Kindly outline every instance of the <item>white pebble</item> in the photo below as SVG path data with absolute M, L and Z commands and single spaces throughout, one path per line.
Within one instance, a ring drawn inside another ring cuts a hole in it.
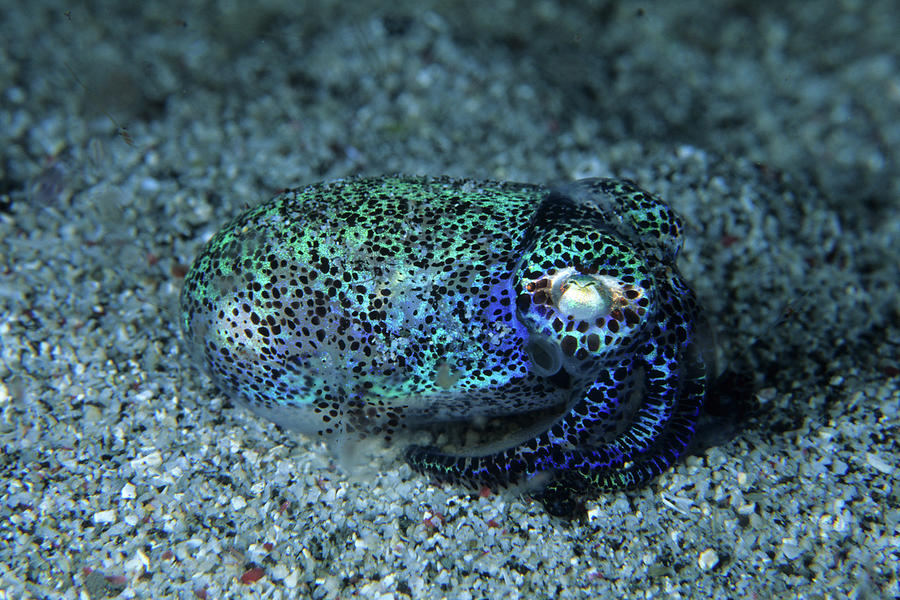
M 247 506 L 246 500 L 241 496 L 234 496 L 231 500 L 231 505 L 233 510 L 241 510 Z
M 711 549 L 707 549 L 700 554 L 698 558 L 698 564 L 702 571 L 709 571 L 717 565 L 719 560 L 717 553 Z
M 299 571 L 295 568 L 285 577 L 283 582 L 285 586 L 289 589 L 295 588 L 298 584 L 300 575 Z
M 784 538 L 782 541 L 782 545 L 781 549 L 784 556 L 789 560 L 793 560 L 800 556 L 803 551 L 798 544 L 797 541 L 791 538 Z
M 756 502 L 751 502 L 749 503 L 741 504 L 736 511 L 738 514 L 746 516 L 752 514 L 756 511 Z
M 129 482 L 125 484 L 122 488 L 121 493 L 121 498 L 127 500 L 136 498 L 136 487 Z
M 157 450 L 156 450 L 146 455 L 134 458 L 130 462 L 131 467 L 136 471 L 143 471 L 149 468 L 159 467 L 162 463 L 162 458 L 161 453 Z
M 126 561 L 123 566 L 127 572 L 137 573 L 141 573 L 150 567 L 149 559 L 142 549 L 138 548 L 133 556 Z
M 93 515 L 93 519 L 94 523 L 101 524 L 108 524 L 116 522 L 116 514 L 115 510 L 111 509 L 110 510 L 98 511 Z
M 281 564 L 279 564 L 272 568 L 271 574 L 272 579 L 278 581 L 283 580 L 288 574 L 287 567 Z

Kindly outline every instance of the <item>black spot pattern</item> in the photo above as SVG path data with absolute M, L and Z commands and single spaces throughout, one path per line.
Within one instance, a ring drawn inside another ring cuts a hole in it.
M 672 464 L 687 444 L 704 393 L 703 360 L 695 341 L 700 309 L 674 267 L 682 224 L 664 203 L 627 181 L 585 180 L 549 189 L 535 185 L 437 178 L 379 177 L 333 182 L 287 192 L 237 217 L 212 239 L 190 269 L 182 294 L 183 328 L 193 352 L 220 388 L 259 414 L 309 434 L 332 438 L 350 435 L 391 435 L 409 425 L 475 417 L 513 414 L 562 404 L 569 410 L 546 431 L 530 441 L 498 453 L 452 456 L 433 449 L 412 447 L 406 456 L 414 467 L 442 478 L 480 484 L 506 484 L 544 472 L 553 474 L 543 496 L 548 508 L 560 513 L 579 494 L 641 484 Z

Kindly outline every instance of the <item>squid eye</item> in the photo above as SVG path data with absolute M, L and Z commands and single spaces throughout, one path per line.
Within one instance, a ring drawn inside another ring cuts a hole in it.
M 532 336 L 529 340 L 525 349 L 532 363 L 533 371 L 540 376 L 551 376 L 558 372 L 562 366 L 562 360 L 561 351 L 558 345 L 553 343 L 546 339 L 536 336 Z
M 565 273 L 555 281 L 551 293 L 553 302 L 561 313 L 574 319 L 584 321 L 591 321 L 609 314 L 612 309 L 615 288 L 605 281 L 606 277 L 597 277 L 586 275 L 570 273 Z

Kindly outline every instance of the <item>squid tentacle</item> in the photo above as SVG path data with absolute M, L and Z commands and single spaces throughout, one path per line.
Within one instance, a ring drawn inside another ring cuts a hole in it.
M 434 475 L 440 479 L 466 480 L 474 485 L 515 483 L 543 472 L 552 473 L 552 480 L 539 495 L 552 513 L 563 513 L 572 505 L 571 496 L 588 490 L 609 491 L 639 487 L 671 467 L 685 451 L 694 433 L 694 426 L 705 396 L 705 371 L 702 357 L 689 328 L 693 321 L 670 311 L 657 325 L 653 336 L 638 353 L 646 370 L 645 398 L 629 426 L 610 442 L 586 446 L 581 444 L 617 402 L 616 388 L 603 378 L 593 384 L 586 395 L 550 428 L 535 438 L 517 446 L 492 454 L 477 456 L 446 454 L 435 448 L 415 446 L 408 450 L 407 459 L 414 469 Z M 663 291 L 662 304 L 669 308 L 673 295 L 684 293 L 677 283 Z M 685 333 L 678 335 L 679 328 L 687 328 Z

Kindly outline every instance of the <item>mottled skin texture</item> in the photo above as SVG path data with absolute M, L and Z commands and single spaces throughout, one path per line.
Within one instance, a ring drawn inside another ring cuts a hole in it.
M 705 392 L 705 364 L 699 344 L 699 308 L 673 263 L 680 246 L 681 222 L 662 201 L 624 180 L 590 179 L 554 187 L 438 178 L 379 177 L 321 184 L 285 193 L 239 216 L 211 240 L 189 271 L 182 294 L 183 325 L 190 348 L 220 388 L 261 415 L 287 427 L 331 439 L 378 434 L 389 438 L 399 429 L 429 423 L 516 414 L 555 406 L 560 410 L 531 437 L 507 448 L 453 454 L 434 448 L 410 447 L 405 456 L 415 469 L 441 479 L 490 486 L 540 480 L 539 496 L 553 514 L 570 514 L 577 498 L 599 491 L 639 487 L 672 465 L 690 441 Z

